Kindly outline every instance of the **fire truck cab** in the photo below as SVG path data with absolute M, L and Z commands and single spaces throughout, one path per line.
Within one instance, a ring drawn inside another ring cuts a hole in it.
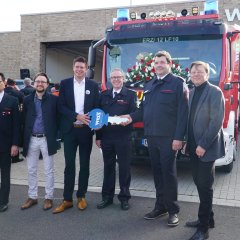
M 223 92 L 225 99 L 225 117 L 223 126 L 225 140 L 226 156 L 216 160 L 216 166 L 221 167 L 227 172 L 231 171 L 233 166 L 233 162 L 236 156 L 236 147 L 238 132 L 238 106 L 239 96 L 238 83 L 240 79 L 239 73 L 240 67 L 239 57 L 240 53 L 240 26 L 236 25 L 232 26 L 227 25 L 219 16 L 216 11 L 205 11 L 206 14 L 192 13 L 195 15 L 188 15 L 182 11 L 182 16 L 177 16 L 171 11 L 163 13 L 157 12 L 149 14 L 147 19 L 147 14 L 141 14 L 141 19 L 136 19 L 136 13 L 130 13 L 131 20 L 128 15 L 118 17 L 113 26 L 107 28 L 105 36 L 102 40 L 92 44 L 89 50 L 89 74 L 91 77 L 95 63 L 96 49 L 100 47 L 103 49 L 103 61 L 101 86 L 103 90 L 111 86 L 109 77 L 111 70 L 115 68 L 121 68 L 127 73 L 126 77 L 127 79 L 126 86 L 136 92 L 141 101 L 144 82 L 149 80 L 154 75 L 153 66 L 151 60 L 153 55 L 160 50 L 167 50 L 171 55 L 174 62 L 172 72 L 185 77 L 187 83 L 191 88 L 191 82 L 189 78 L 189 67 L 193 61 L 200 60 L 209 63 L 210 69 L 210 74 L 209 81 L 213 84 L 219 86 Z M 144 160 L 148 159 L 148 154 L 147 143 L 144 137 L 143 123 L 135 123 L 132 135 L 132 158 L 136 160 Z M 177 155 L 179 160 L 187 159 L 188 158 L 183 151 Z

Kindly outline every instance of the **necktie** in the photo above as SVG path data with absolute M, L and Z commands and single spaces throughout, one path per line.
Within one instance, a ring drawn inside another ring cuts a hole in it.
M 114 96 L 114 100 L 116 98 L 118 93 L 117 92 L 113 92 L 115 93 L 113 94 Z
M 163 83 L 163 79 L 162 78 L 158 78 L 158 83 L 162 84 Z

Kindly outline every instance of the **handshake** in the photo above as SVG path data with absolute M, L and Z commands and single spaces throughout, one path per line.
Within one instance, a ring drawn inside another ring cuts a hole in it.
M 107 114 L 105 114 L 103 110 L 97 108 L 90 111 L 89 115 L 90 119 L 89 127 L 92 129 L 98 129 L 102 127 L 104 126 L 102 125 L 108 125 L 108 123 L 111 123 L 113 125 L 120 125 L 125 126 L 131 123 L 132 123 L 132 118 L 128 115 L 114 116 L 110 116 Z

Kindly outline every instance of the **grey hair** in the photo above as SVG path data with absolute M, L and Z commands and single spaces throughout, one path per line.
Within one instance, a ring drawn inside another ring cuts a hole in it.
M 125 72 L 120 68 L 115 68 L 111 71 L 110 76 L 111 77 L 113 72 L 117 71 L 121 72 L 122 77 L 123 76 L 125 82 Z
M 31 85 L 32 80 L 29 78 L 25 78 L 24 80 L 24 84 L 27 86 Z

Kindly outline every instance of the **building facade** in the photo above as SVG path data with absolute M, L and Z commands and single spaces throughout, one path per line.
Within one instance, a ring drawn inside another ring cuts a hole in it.
M 87 57 L 88 53 L 88 48 L 92 42 L 103 38 L 104 36 L 106 27 L 112 25 L 113 20 L 116 16 L 117 12 L 117 8 L 111 8 L 107 9 L 101 9 L 50 13 L 38 14 L 29 14 L 21 16 L 21 32 L 8 32 L 0 33 L 0 50 L 1 54 L 0 63 L 0 72 L 4 72 L 6 76 L 17 79 L 21 77 L 20 73 L 20 69 L 29 69 L 31 78 L 39 71 L 47 72 L 53 82 L 57 82 L 62 79 L 72 74 L 72 61 L 76 56 L 81 55 Z M 156 11 L 171 10 L 178 13 L 183 9 L 187 9 L 190 14 L 193 6 L 198 6 L 201 12 L 204 8 L 204 0 L 197 1 L 184 1 L 176 3 L 126 7 L 139 14 L 143 12 L 148 13 L 152 11 Z M 240 25 L 240 10 L 238 0 L 219 0 L 219 14 L 227 24 L 236 24 Z M 101 59 L 101 52 L 97 54 L 98 64 L 96 71 L 96 76 L 100 79 Z

